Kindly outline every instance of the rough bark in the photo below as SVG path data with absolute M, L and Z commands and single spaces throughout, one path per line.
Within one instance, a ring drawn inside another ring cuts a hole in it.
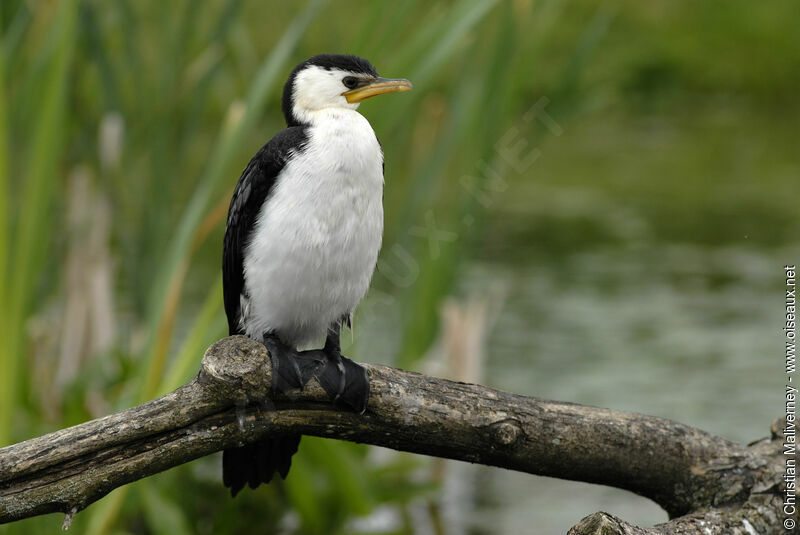
M 312 382 L 304 391 L 273 398 L 270 391 L 271 371 L 269 356 L 262 345 L 236 335 L 216 343 L 206 353 L 196 379 L 164 397 L 109 416 L 0 449 L 0 523 L 52 512 L 76 513 L 119 486 L 229 447 L 257 440 L 263 436 L 291 432 L 368 443 L 411 452 L 490 465 L 536 474 L 608 485 L 632 491 L 659 503 L 674 520 L 648 529 L 637 528 L 602 512 L 588 517 L 569 531 L 573 534 L 753 533 L 781 533 L 784 463 L 779 434 L 746 447 L 678 423 L 660 418 L 515 395 L 476 385 L 454 382 L 381 366 L 366 365 L 372 386 L 368 409 L 362 416 L 331 404 L 324 391 Z

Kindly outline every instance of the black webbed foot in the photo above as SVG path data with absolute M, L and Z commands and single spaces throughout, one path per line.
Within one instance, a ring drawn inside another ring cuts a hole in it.
M 365 411 L 369 395 L 369 380 L 365 368 L 337 351 L 333 353 L 325 353 L 326 360 L 324 365 L 316 375 L 322 387 L 335 402 L 342 403 L 361 413 Z
M 369 382 L 365 367 L 342 355 L 340 349 L 340 332 L 341 324 L 337 322 L 329 328 L 324 348 L 320 352 L 324 358 L 324 364 L 318 371 L 316 375 L 322 387 L 335 402 L 343 403 L 361 414 L 365 411 L 369 395 Z
M 314 351 L 307 351 L 299 352 L 285 344 L 275 335 L 269 333 L 264 335 L 264 344 L 270 355 L 272 366 L 272 389 L 283 394 L 294 389 L 302 389 L 318 372 L 325 364 L 325 358 Z

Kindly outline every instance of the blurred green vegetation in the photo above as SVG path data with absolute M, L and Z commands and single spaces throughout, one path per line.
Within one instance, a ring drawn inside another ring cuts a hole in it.
M 385 346 L 393 348 L 388 361 L 413 369 L 437 335 L 439 303 L 451 292 L 464 262 L 477 255 L 528 263 L 533 251 L 556 262 L 565 251 L 626 239 L 601 221 L 609 214 L 635 213 L 648 222 L 652 240 L 721 244 L 747 237 L 758 246 L 780 245 L 797 236 L 796 146 L 800 52 L 791 3 L 709 2 L 602 2 L 457 0 L 445 2 L 289 2 L 221 1 L 131 2 L 6 0 L 0 4 L 0 261 L 0 445 L 16 442 L 150 399 L 188 380 L 196 371 L 203 348 L 226 334 L 219 271 L 223 225 L 229 197 L 245 162 L 283 125 L 279 102 L 282 85 L 292 65 L 319 52 L 355 53 L 369 58 L 383 75 L 410 78 L 416 90 L 371 101 L 361 107 L 381 139 L 386 157 L 386 236 L 371 303 L 390 303 L 396 324 Z M 432 495 L 432 478 L 419 476 L 419 459 L 400 455 L 374 461 L 363 446 L 305 438 L 288 480 L 229 500 L 221 483 L 217 458 L 204 459 L 117 491 L 77 516 L 72 529 L 79 533 L 247 533 L 257 524 L 260 532 L 350 533 L 349 522 L 387 504 L 401 512 L 397 533 L 415 532 L 405 504 Z M 510 132 L 547 155 L 542 164 L 516 172 L 505 167 L 496 146 Z M 442 241 L 436 251 L 409 228 L 429 225 L 432 217 L 438 229 L 458 229 L 457 239 Z M 0 528 L 0 534 L 51 532 L 60 521 L 51 515 Z M 557 138 L 544 122 L 522 120 L 542 96 L 564 134 Z M 357 359 L 371 360 L 369 333 L 358 333 L 348 352 Z M 502 194 L 483 170 L 488 165 L 498 168 L 514 194 Z M 363 306 L 356 326 L 385 308 Z

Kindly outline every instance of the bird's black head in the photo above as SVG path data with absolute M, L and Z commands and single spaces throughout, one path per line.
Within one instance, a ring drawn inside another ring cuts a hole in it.
M 309 123 L 314 112 L 327 108 L 338 108 L 356 109 L 362 100 L 382 93 L 411 90 L 412 85 L 406 80 L 393 80 L 380 78 L 372 64 L 366 59 L 352 55 L 319 54 L 295 66 L 284 87 L 282 101 L 283 113 L 289 126 Z

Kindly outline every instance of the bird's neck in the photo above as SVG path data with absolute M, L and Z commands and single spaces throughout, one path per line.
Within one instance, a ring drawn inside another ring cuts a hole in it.
M 363 116 L 354 109 L 338 107 L 329 107 L 316 110 L 295 110 L 295 114 L 301 124 L 310 127 L 327 124 L 338 121 L 345 122 L 365 120 Z

